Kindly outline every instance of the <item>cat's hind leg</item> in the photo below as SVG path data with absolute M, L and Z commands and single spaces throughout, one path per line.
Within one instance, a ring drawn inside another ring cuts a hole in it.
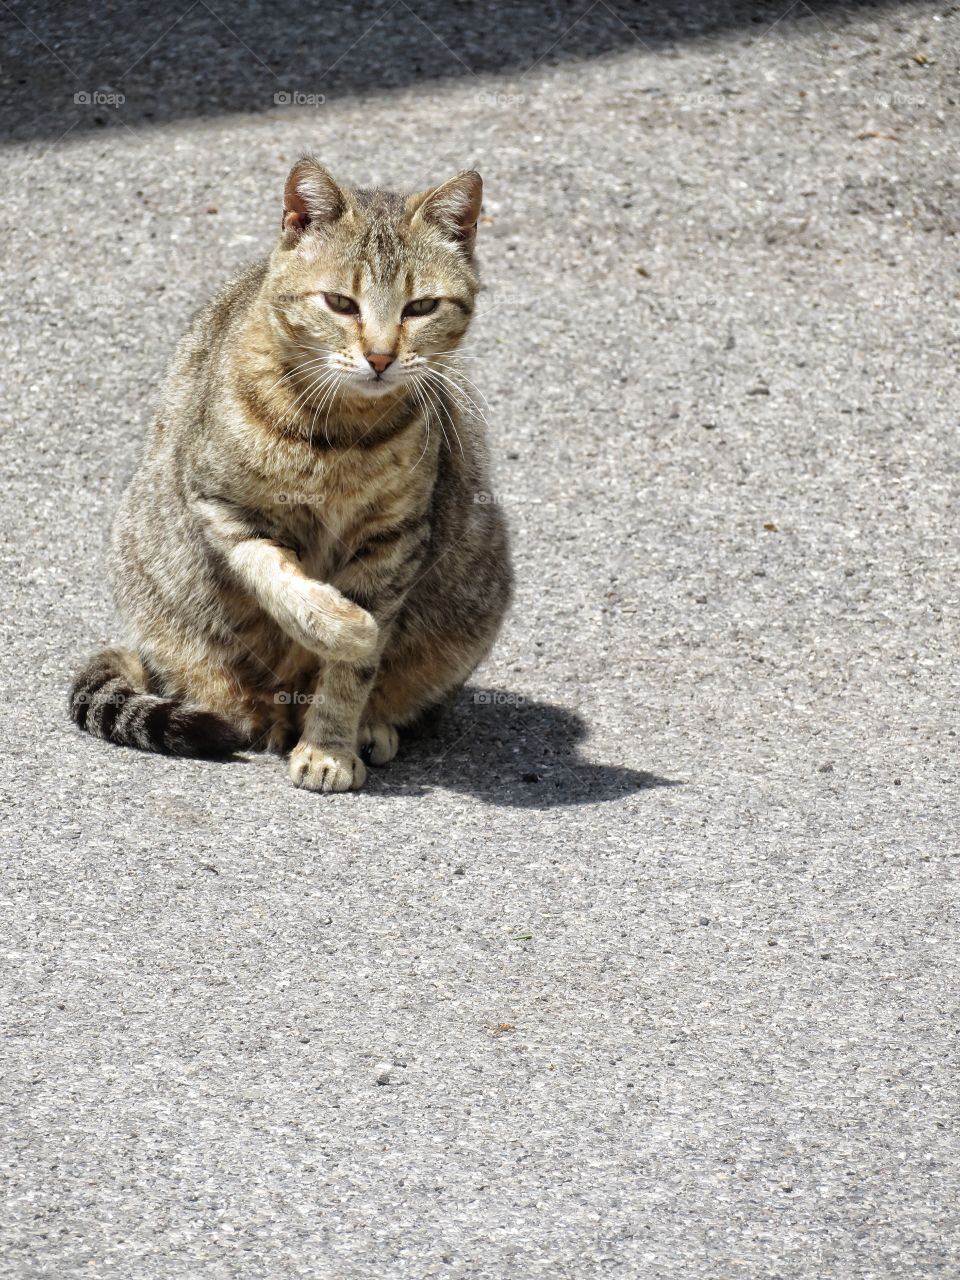
M 435 636 L 421 636 L 388 648 L 382 660 L 362 718 L 366 740 L 391 745 L 392 749 L 382 760 L 371 754 L 371 764 L 384 763 L 395 756 L 401 730 L 403 737 L 421 736 L 435 731 L 470 675 L 489 650 L 490 642 L 463 635 L 449 634 Z
M 105 741 L 150 752 L 192 757 L 225 757 L 249 745 L 249 727 L 236 717 L 189 693 L 171 693 L 157 688 L 152 674 L 139 655 L 130 649 L 112 648 L 95 654 L 75 677 L 69 696 L 70 715 L 80 728 Z

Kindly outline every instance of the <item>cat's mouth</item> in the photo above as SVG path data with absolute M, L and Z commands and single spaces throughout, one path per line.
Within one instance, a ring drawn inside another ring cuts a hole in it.
M 376 398 L 399 390 L 406 381 L 405 375 L 389 370 L 382 374 L 364 371 L 358 371 L 350 376 L 348 380 L 348 386 L 351 393 L 358 393 L 367 397 Z

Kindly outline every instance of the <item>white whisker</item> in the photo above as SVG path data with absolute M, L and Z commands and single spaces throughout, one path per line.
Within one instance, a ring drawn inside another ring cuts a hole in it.
M 435 371 L 431 370 L 425 374 L 425 381 L 432 386 L 435 391 L 443 390 L 453 404 L 466 412 L 468 417 L 472 414 L 483 421 L 485 417 L 483 407 L 470 397 L 464 389 L 456 385 L 451 385 L 439 378 Z
M 422 407 L 425 429 L 425 438 L 423 450 L 417 461 L 411 469 L 411 474 L 419 465 L 426 453 L 430 442 L 430 412 L 428 407 L 419 387 L 416 383 L 411 383 L 411 388 L 417 398 L 418 405 Z
M 464 455 L 463 447 L 450 410 L 444 401 L 439 388 L 429 386 L 429 375 L 421 381 L 421 390 L 445 413 L 452 431 L 457 441 L 462 458 Z M 453 452 L 441 418 L 438 415 L 438 421 L 448 449 Z
M 447 366 L 443 369 L 439 369 L 436 365 L 427 363 L 432 373 L 444 378 L 472 400 L 468 387 L 478 395 L 483 402 L 484 408 L 489 408 L 489 404 L 484 394 L 462 370 L 455 367 Z M 467 386 L 461 386 L 457 379 L 461 379 Z

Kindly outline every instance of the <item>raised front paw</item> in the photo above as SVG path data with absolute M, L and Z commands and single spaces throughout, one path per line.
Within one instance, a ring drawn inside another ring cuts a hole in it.
M 375 766 L 385 765 L 396 756 L 399 744 L 399 736 L 395 727 L 385 723 L 366 724 L 361 727 L 359 734 L 359 747 L 362 758 L 367 762 Z
M 339 748 L 330 748 L 301 741 L 290 754 L 289 773 L 294 784 L 301 788 L 324 793 L 341 792 L 361 789 L 366 779 L 368 770 L 363 762 L 354 752 Z
M 365 662 L 375 653 L 378 640 L 378 625 L 371 614 L 345 597 L 335 588 L 328 584 L 307 580 L 292 579 L 288 594 L 281 603 L 282 623 L 287 631 L 308 649 L 330 659 L 351 662 Z

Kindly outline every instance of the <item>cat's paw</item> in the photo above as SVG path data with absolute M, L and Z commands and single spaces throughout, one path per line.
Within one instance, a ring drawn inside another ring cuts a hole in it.
M 354 752 L 341 748 L 329 748 L 302 741 L 291 752 L 289 764 L 289 775 L 294 784 L 300 788 L 323 793 L 342 792 L 360 789 L 366 780 L 367 772 L 365 764 Z
M 296 582 L 286 602 L 288 609 L 284 627 L 305 647 L 321 656 L 338 661 L 365 662 L 376 652 L 379 630 L 377 622 L 369 612 L 343 596 L 337 589 L 324 582 Z
M 385 765 L 396 756 L 399 744 L 399 736 L 396 728 L 392 725 L 384 723 L 362 725 L 359 735 L 360 754 L 365 761 L 375 766 Z
M 379 628 L 374 616 L 336 591 L 336 603 L 332 607 L 326 593 L 336 590 L 322 584 L 317 588 L 311 588 L 312 593 L 318 598 L 319 616 L 324 621 L 318 630 L 325 643 L 328 656 L 338 661 L 353 663 L 365 662 L 373 656 L 378 646 Z

